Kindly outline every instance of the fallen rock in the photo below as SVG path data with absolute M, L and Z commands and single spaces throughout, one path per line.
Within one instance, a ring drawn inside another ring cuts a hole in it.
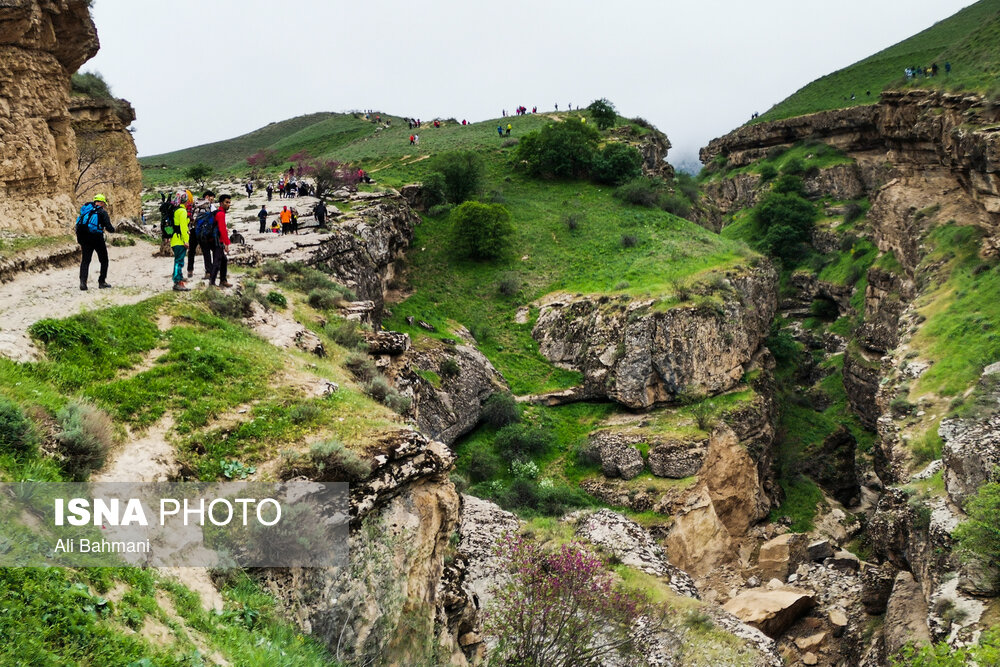
M 795 645 L 802 651 L 813 651 L 819 649 L 827 637 L 827 632 L 819 632 L 805 637 L 800 637 L 794 641 Z
M 856 571 L 860 569 L 860 561 L 857 556 L 847 551 L 842 550 L 837 552 L 831 557 L 825 560 L 824 563 L 826 566 L 835 568 L 841 570 L 845 570 Z
M 829 540 L 823 539 L 810 542 L 807 548 L 809 559 L 814 562 L 820 562 L 833 556 L 834 550 Z
M 644 465 L 641 453 L 616 431 L 599 431 L 591 435 L 591 446 L 597 447 L 601 462 L 602 472 L 608 477 L 619 477 L 627 480 L 635 477 L 643 471 Z
M 760 548 L 758 559 L 758 564 L 762 577 L 766 579 L 774 578 L 783 581 L 802 563 L 808 560 L 807 539 L 805 535 L 797 533 L 786 533 L 764 543 Z
M 802 663 L 810 666 L 818 664 L 818 659 L 816 655 L 811 652 L 806 652 L 802 657 Z
M 834 637 L 838 637 L 842 636 L 848 624 L 848 617 L 842 610 L 836 609 L 831 609 L 828 613 L 828 618 L 832 627 L 832 633 Z
M 364 338 L 368 348 L 368 353 L 372 355 L 384 355 L 397 356 L 406 352 L 410 347 L 410 338 L 408 334 L 392 331 L 377 331 L 371 332 L 365 331 Z
M 791 588 L 784 588 L 775 590 L 753 589 L 745 591 L 725 604 L 723 608 L 746 623 L 759 629 L 772 638 L 777 638 L 791 625 L 815 606 L 816 602 L 814 595 L 807 591 Z
M 884 614 L 892 590 L 894 581 L 898 570 L 889 563 L 885 563 L 879 566 L 866 567 L 860 574 L 860 578 L 862 587 L 860 600 L 866 612 L 873 615 Z

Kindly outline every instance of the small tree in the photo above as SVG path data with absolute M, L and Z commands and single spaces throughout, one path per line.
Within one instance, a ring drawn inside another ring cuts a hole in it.
M 460 204 L 468 199 L 479 190 L 484 171 L 482 160 L 476 153 L 469 151 L 444 153 L 433 160 L 430 166 L 432 171 L 440 173 L 443 178 L 443 191 L 447 200 L 456 204 Z
M 254 179 L 258 178 L 260 172 L 263 168 L 277 164 L 277 156 L 275 151 L 270 149 L 262 149 L 247 158 L 247 165 L 251 168 L 250 177 Z
M 474 259 L 492 259 L 501 256 L 507 248 L 514 231 L 509 211 L 502 205 L 467 201 L 455 208 L 451 214 L 452 233 L 456 251 L 462 256 Z
M 77 72 L 71 76 L 71 93 L 77 95 L 85 96 L 100 99 L 113 99 L 113 95 L 107 82 L 99 72 Z
M 316 160 L 310 163 L 300 163 L 298 169 L 299 173 L 313 177 L 315 185 L 315 196 L 321 198 L 328 192 L 337 188 L 357 184 L 360 179 L 356 170 L 344 163 L 333 160 Z
M 213 169 L 209 165 L 202 163 L 197 163 L 184 171 L 184 175 L 197 183 L 199 188 L 204 188 L 207 178 L 213 173 Z
M 592 175 L 596 182 L 613 185 L 620 185 L 641 175 L 642 156 L 637 149 L 626 144 L 614 142 L 607 145 L 596 157 Z
M 599 129 L 604 130 L 614 126 L 617 119 L 617 115 L 613 104 L 605 98 L 601 98 L 592 102 L 587 108 L 598 125 Z
M 815 206 L 795 193 L 771 193 L 758 205 L 754 212 L 754 219 L 762 236 L 758 243 L 763 250 L 772 256 L 787 260 L 800 256 L 802 245 L 810 240 L 813 224 L 816 214 Z
M 578 543 L 564 544 L 554 553 L 544 553 L 538 544 L 518 536 L 506 535 L 497 543 L 496 552 L 510 576 L 507 582 L 492 589 L 493 599 L 486 611 L 483 629 L 485 634 L 498 640 L 490 661 L 522 667 L 572 667 L 603 664 L 609 658 L 625 659 L 638 656 L 639 649 L 632 632 L 634 622 L 645 615 L 654 629 L 663 620 L 644 594 L 617 585 L 598 557 Z

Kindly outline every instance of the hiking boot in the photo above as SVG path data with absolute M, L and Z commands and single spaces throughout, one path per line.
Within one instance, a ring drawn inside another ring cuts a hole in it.
M 173 291 L 190 291 L 190 288 L 185 285 L 184 281 L 173 284 Z
M 189 279 L 193 277 L 193 272 L 192 270 L 188 270 L 187 274 L 187 278 Z
M 80 290 L 85 291 L 88 289 L 86 283 L 82 282 L 80 284 Z
M 227 281 L 219 283 L 221 284 L 219 285 L 224 288 L 229 288 L 233 287 L 233 284 Z
M 111 287 L 113 286 L 106 282 L 103 282 L 99 283 L 99 288 L 102 289 L 106 289 L 113 288 Z

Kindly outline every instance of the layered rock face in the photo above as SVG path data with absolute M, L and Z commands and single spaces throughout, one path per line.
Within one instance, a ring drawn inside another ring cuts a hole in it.
M 140 216 L 141 206 L 142 172 L 137 160 L 135 143 L 127 128 L 135 119 L 135 112 L 126 100 L 104 100 L 85 97 L 72 97 L 69 106 L 77 148 L 75 195 L 79 203 L 89 201 L 97 193 L 105 194 L 111 205 L 112 220 Z
M 98 51 L 99 43 L 86 0 L 4 0 L 0 5 L 0 222 L 4 229 L 31 234 L 66 233 L 75 221 L 74 193 L 76 165 L 76 145 L 69 105 L 69 76 Z
M 739 382 L 747 366 L 767 335 L 776 307 L 776 273 L 770 265 L 764 264 L 745 273 L 727 276 L 727 289 L 720 290 L 721 304 L 714 306 L 684 304 L 661 310 L 655 301 L 603 296 L 550 297 L 542 306 L 532 334 L 539 343 L 541 354 L 557 365 L 581 371 L 584 376 L 584 392 L 591 397 L 605 397 L 632 408 L 647 408 L 658 403 L 674 400 L 682 393 L 712 394 L 732 388 Z

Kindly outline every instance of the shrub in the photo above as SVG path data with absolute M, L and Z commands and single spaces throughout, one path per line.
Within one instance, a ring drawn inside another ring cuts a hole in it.
M 504 140 L 501 144 L 501 148 L 508 148 L 519 145 L 519 138 L 513 138 L 508 138 Z
M 456 250 L 460 256 L 476 259 L 493 259 L 501 256 L 507 249 L 514 232 L 509 211 L 503 205 L 474 202 L 465 202 L 454 209 L 451 214 L 452 234 Z
M 693 203 L 697 201 L 699 196 L 698 188 L 698 184 L 694 177 L 684 172 L 680 172 L 675 175 L 674 184 L 675 189 L 680 191 L 689 201 Z
M 503 427 L 497 433 L 494 439 L 494 448 L 500 456 L 507 460 L 513 460 L 517 458 L 530 458 L 544 453 L 551 447 L 553 440 L 552 436 L 548 431 L 526 424 L 514 423 Z
M 113 427 L 110 418 L 104 413 L 92 405 L 74 402 L 69 404 L 57 413 L 56 417 L 60 430 L 56 436 L 59 451 L 63 458 L 62 467 L 72 481 L 85 481 L 91 472 L 103 466 L 113 441 Z
M 253 296 L 244 290 L 237 290 L 231 294 L 227 294 L 219 290 L 208 289 L 201 293 L 202 298 L 213 313 L 221 317 L 234 320 L 249 317 L 252 313 Z
M 713 402 L 704 400 L 693 405 L 691 409 L 696 421 L 698 428 L 704 431 L 708 431 L 714 426 L 715 420 L 715 407 Z
M 359 348 L 364 346 L 364 337 L 356 322 L 342 318 L 334 318 L 324 326 L 324 332 L 333 340 L 338 344 L 346 348 L 351 349 Z
M 804 173 L 805 168 L 800 158 L 792 158 L 786 162 L 782 169 L 782 174 L 791 174 L 798 175 Z
M 592 174 L 592 178 L 599 183 L 614 185 L 619 185 L 633 179 L 638 178 L 641 174 L 642 156 L 636 148 L 622 143 L 610 143 L 595 156 Z
M 583 219 L 583 215 L 578 213 L 572 213 L 564 216 L 563 220 L 570 232 L 575 232 L 579 227 Z
M 904 416 L 910 414 L 915 410 L 916 406 L 905 398 L 905 396 L 898 396 L 891 401 L 889 406 L 893 415 L 897 416 Z
M 538 477 L 539 471 L 537 464 L 530 460 L 524 461 L 517 459 L 511 463 L 510 470 L 512 476 L 516 479 L 526 479 L 533 480 Z
M 483 633 L 496 641 L 489 663 L 532 666 L 551 665 L 588 665 L 622 661 L 627 664 L 630 657 L 639 658 L 641 648 L 632 630 L 633 625 L 640 616 L 645 616 L 649 626 L 656 628 L 662 625 L 662 614 L 657 614 L 644 592 L 624 588 L 604 566 L 598 557 L 579 543 L 562 544 L 556 551 L 545 552 L 539 544 L 522 537 L 507 534 L 500 539 L 495 551 L 509 577 L 491 590 L 493 597 L 484 616 Z
M 467 200 L 479 190 L 484 171 L 483 161 L 477 153 L 469 151 L 443 153 L 433 159 L 429 169 L 442 175 L 442 184 L 444 197 L 447 201 L 459 204 Z
M 959 525 L 954 532 L 961 553 L 966 560 L 978 560 L 993 568 L 1000 568 L 1000 533 L 996 526 L 996 517 L 1000 515 L 1000 482 L 990 482 L 980 486 L 975 495 L 967 501 L 965 509 L 969 519 Z M 994 470 L 994 475 L 1000 475 L 1000 471 Z
M 364 390 L 370 397 L 379 402 L 383 402 L 392 388 L 388 381 L 384 376 L 376 374 L 364 385 Z
M 504 273 L 501 277 L 497 284 L 497 290 L 502 296 L 511 297 L 518 293 L 520 288 L 521 282 L 516 273 Z
M 287 299 L 281 292 L 271 290 L 267 295 L 266 299 L 268 303 L 282 309 L 287 308 Z
M 0 453 L 9 453 L 19 456 L 25 455 L 32 456 L 36 454 L 38 444 L 31 420 L 24 413 L 19 406 L 6 398 L 0 396 Z
M 438 172 L 431 172 L 424 177 L 421 186 L 421 192 L 423 200 L 428 209 L 428 213 L 437 206 L 444 205 L 447 199 L 445 188 L 446 188 L 444 175 Z
M 614 105 L 610 101 L 605 98 L 601 98 L 592 102 L 587 108 L 600 130 L 604 130 L 614 126 L 617 120 L 617 116 Z
M 481 415 L 482 420 L 494 427 L 501 428 L 519 422 L 521 417 L 519 408 L 513 395 L 503 392 L 495 392 L 488 397 L 483 405 Z
M 805 193 L 803 179 L 797 175 L 785 173 L 780 176 L 775 182 L 771 191 L 778 193 L 794 193 L 804 197 Z
M 430 206 L 427 211 L 427 215 L 431 217 L 441 217 L 450 213 L 454 208 L 454 204 L 435 204 L 437 205 Z
M 851 202 L 845 206 L 844 213 L 844 222 L 849 224 L 857 220 L 864 215 L 864 208 L 859 204 Z
M 310 291 L 308 295 L 308 304 L 318 310 L 332 310 L 345 301 L 343 295 L 339 292 L 332 289 L 317 288 Z
M 356 482 L 367 478 L 371 473 L 371 463 L 343 445 L 339 440 L 328 440 L 314 443 L 310 447 L 306 461 L 311 467 L 313 475 L 306 474 L 312 479 L 325 482 L 340 481 Z
M 453 358 L 450 357 L 445 359 L 440 363 L 439 368 L 440 375 L 444 378 L 451 378 L 456 377 L 461 373 L 461 368 L 458 362 Z
M 630 234 L 624 234 L 621 238 L 621 243 L 624 248 L 632 248 L 638 245 L 638 240 L 637 236 Z
M 104 99 L 108 100 L 113 99 L 113 95 L 109 86 L 101 73 L 97 72 L 76 72 L 71 77 L 71 92 L 75 94 L 100 99 Z
M 412 399 L 400 393 L 393 388 L 389 392 L 383 401 L 385 405 L 398 414 L 404 414 L 408 412 L 412 405 Z
M 763 182 L 766 182 L 772 180 L 777 176 L 778 172 L 774 166 L 770 164 L 763 164 L 760 168 L 759 173 L 761 178 Z
M 816 212 L 813 205 L 795 193 L 769 193 L 754 210 L 754 219 L 758 227 L 763 233 L 763 237 L 759 243 L 762 249 L 770 255 L 784 259 L 792 259 L 802 254 L 802 245 L 810 240 Z
M 500 472 L 502 465 L 500 459 L 492 449 L 485 443 L 476 443 L 469 448 L 468 455 L 468 463 L 466 469 L 467 474 L 474 483 L 479 483 L 492 479 Z
M 667 193 L 663 193 L 660 197 L 657 203 L 660 208 L 674 215 L 684 218 L 689 218 L 691 211 L 691 205 L 687 198 L 679 194 Z
M 362 382 L 366 382 L 370 381 L 377 375 L 377 371 L 373 361 L 367 354 L 359 352 L 354 352 L 349 355 L 345 361 L 345 366 L 355 378 Z
M 631 204 L 649 207 L 653 207 L 657 206 L 663 189 L 661 184 L 654 179 L 647 177 L 640 177 L 624 184 L 615 189 L 614 196 L 626 202 Z
M 522 138 L 516 149 L 516 163 L 525 169 L 530 175 L 548 178 L 584 178 L 590 175 L 597 149 L 601 136 L 598 130 L 585 123 L 567 121 L 549 125 Z

